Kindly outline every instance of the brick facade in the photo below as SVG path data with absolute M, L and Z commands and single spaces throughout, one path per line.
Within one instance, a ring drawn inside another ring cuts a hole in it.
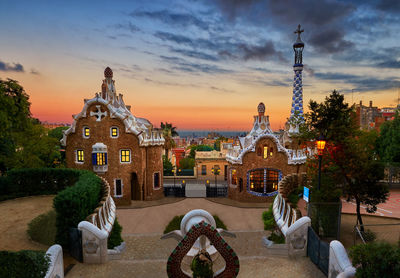
M 89 101 L 85 100 L 85 105 L 84 109 L 75 119 L 73 126 L 65 132 L 63 142 L 66 148 L 66 159 L 67 167 L 94 171 L 92 156 L 92 148 L 94 144 L 101 143 L 107 146 L 107 165 L 108 169 L 104 173 L 97 172 L 98 175 L 103 177 L 107 180 L 111 187 L 111 195 L 114 199 L 117 205 L 126 204 L 130 204 L 131 200 L 153 200 L 163 198 L 163 165 L 162 161 L 163 145 L 163 139 L 158 138 L 157 145 L 151 143 L 149 138 L 153 138 L 155 134 L 151 126 L 141 126 L 136 128 L 138 134 L 129 129 L 124 121 L 129 117 L 132 119 L 132 123 L 138 122 L 139 118 L 135 118 L 130 113 L 127 107 L 123 103 L 121 94 L 118 99 L 111 89 L 109 98 L 116 97 L 119 102 L 117 108 L 121 110 L 114 110 L 115 104 L 110 106 L 111 99 L 104 99 L 97 94 L 95 98 Z M 130 162 L 121 162 L 121 150 L 130 150 Z M 117 196 L 116 187 L 116 179 L 122 180 L 122 194 Z M 84 155 L 83 162 L 77 162 L 77 150 L 82 150 Z M 106 114 L 102 116 L 100 121 L 95 114 L 99 109 Z M 118 134 L 117 136 L 112 137 L 111 128 L 117 128 Z M 158 187 L 154 187 L 155 172 L 158 173 Z M 115 116 L 116 112 L 120 112 L 123 107 L 125 115 L 119 117 Z M 84 127 L 89 128 L 89 136 L 84 136 Z M 146 142 L 146 144 L 141 144 L 141 140 Z M 147 133 L 146 137 L 141 133 Z

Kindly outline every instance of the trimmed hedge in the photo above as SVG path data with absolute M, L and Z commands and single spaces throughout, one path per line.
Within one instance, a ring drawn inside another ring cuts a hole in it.
M 0 251 L 0 278 L 43 278 L 47 272 L 50 262 L 49 257 L 45 255 L 44 251 L 23 250 L 16 252 L 4 251 Z
M 56 212 L 53 210 L 51 210 L 46 213 L 40 215 L 35 218 L 28 224 L 28 228 L 27 232 L 29 236 L 32 240 L 48 246 L 55 244 L 56 226 Z
M 122 227 L 117 220 L 117 218 L 115 218 L 114 224 L 111 232 L 107 241 L 108 249 L 112 249 L 115 247 L 120 245 L 123 241 L 122 236 L 121 238 Z
M 38 168 L 32 169 L 14 169 L 7 172 L 7 176 L 0 177 L 0 201 L 17 198 L 20 197 L 36 195 L 49 195 L 56 194 L 67 187 L 71 186 L 76 183 L 82 171 L 73 169 Z
M 63 248 L 68 249 L 69 239 L 69 228 L 72 227 L 77 228 L 78 224 L 94 211 L 96 207 L 97 207 L 102 196 L 102 180 L 92 172 L 86 171 L 81 171 L 79 179 L 74 186 L 68 187 L 59 193 L 53 200 L 53 206 L 55 209 L 57 214 L 56 223 L 57 230 L 56 237 L 56 243 L 60 244 Z

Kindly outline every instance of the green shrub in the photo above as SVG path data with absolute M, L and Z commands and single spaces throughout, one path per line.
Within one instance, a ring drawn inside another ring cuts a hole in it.
M 37 168 L 31 169 L 16 169 L 9 171 L 5 177 L 0 177 L 0 201 L 26 196 L 39 195 L 47 195 L 56 194 L 65 188 L 74 185 L 78 179 L 81 172 L 80 170 L 72 169 Z
M 46 256 L 44 251 L 23 250 L 18 252 L 0 251 L 0 278 L 43 278 L 48 270 L 50 260 L 48 256 Z
M 191 263 L 191 269 L 193 272 L 193 278 L 212 278 L 213 276 L 213 268 L 212 270 L 213 263 L 211 257 L 208 252 L 204 251 L 206 250 L 201 250 L 193 259 Z
M 88 171 L 81 171 L 79 179 L 74 186 L 68 187 L 59 193 L 53 200 L 53 205 L 57 213 L 56 224 L 57 229 L 56 238 L 56 243 L 60 244 L 63 248 L 68 249 L 69 233 L 69 228 L 72 227 L 76 228 L 81 220 L 82 221 L 95 210 L 102 196 L 102 182 L 100 178 L 93 173 Z
M 107 246 L 108 244 L 108 249 L 112 249 L 117 246 L 119 246 L 123 241 L 122 236 L 121 238 L 122 226 L 118 223 L 117 218 L 116 218 L 111 232 L 108 239 Z
M 166 234 L 172 231 L 176 230 L 180 230 L 180 224 L 184 216 L 185 215 L 181 215 L 179 216 L 175 216 L 168 224 L 163 233 Z M 227 230 L 227 229 L 226 225 L 223 222 L 217 215 L 213 215 L 214 218 L 216 223 L 217 228 L 221 228 L 225 230 Z
M 300 200 L 299 194 L 300 195 L 303 191 L 303 186 L 295 188 L 293 191 L 292 190 L 288 196 L 288 201 L 290 204 L 292 208 L 297 208 L 298 201 Z
M 27 232 L 30 238 L 35 241 L 45 245 L 51 246 L 55 243 L 56 229 L 56 212 L 53 210 L 49 211 L 49 212 L 42 214 L 35 218 L 28 224 L 28 228 Z
M 353 264 L 356 268 L 356 277 L 387 278 L 396 277 L 400 277 L 400 247 L 395 246 L 388 243 L 378 242 L 372 242 L 370 243 L 357 245 L 352 247 L 349 254 Z
M 274 232 L 272 232 L 270 236 L 269 235 L 268 240 L 272 241 L 276 244 L 284 244 L 285 242 L 285 236 L 279 232 L 279 234 L 278 234 Z
M 272 231 L 275 230 L 276 226 L 276 224 L 273 213 L 272 205 L 271 205 L 268 210 L 263 212 L 262 214 L 262 218 L 264 223 L 264 230 L 268 230 Z
M 372 242 L 376 240 L 376 234 L 372 231 L 368 229 L 367 229 L 363 232 L 361 232 L 363 237 L 366 243 L 367 242 Z

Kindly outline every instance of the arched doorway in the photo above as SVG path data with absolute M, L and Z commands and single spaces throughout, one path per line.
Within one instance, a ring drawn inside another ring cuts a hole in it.
M 140 186 L 138 181 L 137 174 L 134 172 L 132 172 L 131 177 L 131 199 L 134 200 L 141 200 Z

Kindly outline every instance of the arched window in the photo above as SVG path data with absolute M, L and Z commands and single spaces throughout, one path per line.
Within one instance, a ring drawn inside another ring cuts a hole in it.
M 263 168 L 254 169 L 247 172 L 247 188 L 248 192 L 254 195 L 261 196 L 268 196 L 275 195 L 278 188 L 278 184 L 281 178 L 281 171 L 275 169 Z

